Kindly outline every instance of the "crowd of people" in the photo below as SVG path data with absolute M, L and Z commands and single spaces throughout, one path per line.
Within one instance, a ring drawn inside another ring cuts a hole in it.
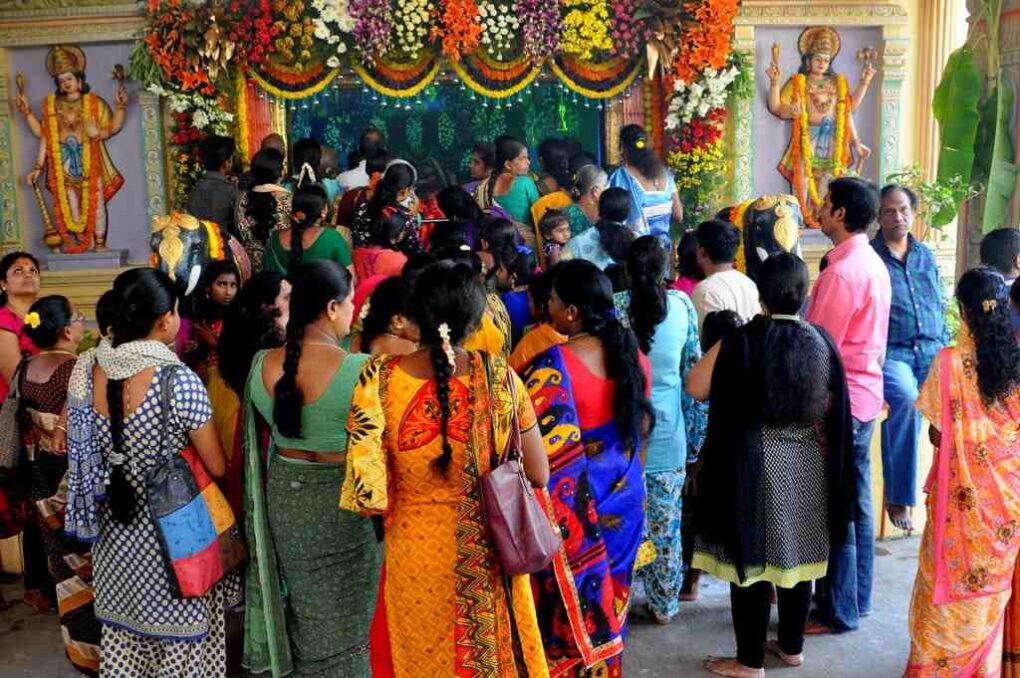
M 734 224 L 714 218 L 672 240 L 683 210 L 671 176 L 640 127 L 620 132 L 622 165 L 608 172 L 573 142 L 549 138 L 537 149 L 541 172 L 532 172 L 530 149 L 510 136 L 473 148 L 468 185 L 391 155 L 379 130 L 365 130 L 346 172 L 338 173 L 336 153 L 304 138 L 287 151 L 282 137 L 270 134 L 240 176 L 231 139 L 211 136 L 202 149 L 207 172 L 190 197 L 191 214 L 217 223 L 244 248 L 248 262 L 210 262 L 192 295 L 155 267 L 126 270 L 97 302 L 99 343 L 81 352 L 85 316 L 63 296 L 39 296 L 39 263 L 26 251 L 0 259 L 0 399 L 14 410 L 22 443 L 20 461 L 0 485 L 0 537 L 23 533 L 25 602 L 40 611 L 58 610 L 67 657 L 84 674 L 134 677 L 239 675 L 240 667 L 274 676 L 618 676 L 624 673 L 629 618 L 638 615 L 667 626 L 698 593 L 702 572 L 729 583 L 737 655 L 705 661 L 708 672 L 740 678 L 762 676 L 766 652 L 794 668 L 805 661 L 805 634 L 853 632 L 872 611 L 875 513 L 871 502 L 871 441 L 880 420 L 885 511 L 896 526 L 912 531 L 923 419 L 936 448 L 910 616 L 911 651 L 905 675 L 994 675 L 1020 656 L 1020 600 L 1012 599 L 1020 534 L 1020 347 L 1016 340 L 1020 301 L 1020 230 L 995 230 L 982 245 L 984 265 L 964 273 L 948 302 L 932 251 L 911 234 L 919 203 L 909 188 L 844 177 L 832 182 L 816 217 L 832 246 L 812 287 L 807 265 L 794 253 L 773 253 L 750 278 L 737 264 L 743 236 Z M 482 490 L 483 480 L 512 455 L 562 542 L 543 567 L 509 577 L 501 568 Z M 208 521 L 220 540 L 170 539 L 166 470 L 184 458 L 209 514 L 187 502 L 179 519 L 191 535 Z M 203 554 L 224 557 L 234 541 L 245 544 L 244 565 L 215 572 Z M 778 639 L 767 640 L 771 604 L 779 610 Z M 946 309 L 958 309 L 959 331 L 951 339 Z M 205 581 L 199 594 L 184 594 L 183 579 Z M 633 604 L 638 581 L 646 605 Z

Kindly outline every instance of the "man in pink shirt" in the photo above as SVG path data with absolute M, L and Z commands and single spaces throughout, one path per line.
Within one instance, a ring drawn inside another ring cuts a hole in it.
M 891 283 L 887 268 L 869 243 L 866 232 L 877 215 L 880 203 L 878 190 L 866 181 L 856 178 L 840 178 L 830 184 L 827 197 L 816 213 L 821 229 L 835 246 L 825 257 L 826 264 L 813 289 L 806 317 L 808 321 L 825 329 L 838 347 L 845 366 L 853 416 L 854 454 L 857 496 L 847 540 L 842 544 L 832 544 L 826 585 L 819 597 L 819 622 L 833 631 L 849 631 L 859 627 L 859 618 L 870 613 L 874 558 L 874 532 L 870 485 L 870 445 L 876 421 L 883 408 L 883 365 L 887 339 L 891 298 Z

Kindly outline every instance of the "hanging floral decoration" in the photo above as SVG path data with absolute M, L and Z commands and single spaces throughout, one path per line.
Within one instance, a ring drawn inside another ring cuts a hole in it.
M 649 24 L 639 18 L 639 10 L 642 0 L 611 0 L 610 8 L 611 12 L 610 22 L 612 46 L 610 51 L 615 56 L 628 58 L 638 54 L 647 40 L 649 32 Z
M 446 66 L 477 95 L 502 100 L 522 92 L 546 69 L 576 95 L 599 100 L 620 95 L 641 74 L 662 79 L 649 102 L 653 138 L 666 138 L 666 153 L 686 203 L 705 205 L 726 171 L 719 154 L 727 100 L 734 93 L 739 61 L 732 55 L 731 45 L 738 0 L 374 0 L 145 0 L 146 26 L 141 42 L 132 57 L 131 75 L 151 91 L 167 99 L 176 116 L 172 133 L 175 187 L 186 191 L 199 171 L 196 135 L 228 132 L 233 105 L 218 93 L 247 90 L 236 83 L 237 74 L 275 97 L 294 101 L 318 94 L 338 78 L 348 64 L 365 85 L 387 97 L 404 98 L 419 95 Z M 685 210 L 694 219 L 701 207 Z
M 353 32 L 357 22 L 350 13 L 347 0 L 312 0 L 311 5 L 314 12 L 312 16 L 313 36 L 328 47 L 327 65 L 331 68 L 337 68 L 340 64 L 339 56 L 347 53 L 347 44 L 346 40 Z
M 416 59 L 425 46 L 426 40 L 430 34 L 430 27 L 433 17 L 429 4 L 429 0 L 400 0 L 392 14 L 393 32 L 393 47 L 406 57 L 410 59 Z
M 739 0 L 690 0 L 683 5 L 687 16 L 684 22 L 677 55 L 673 70 L 676 79 L 692 83 L 704 69 L 709 67 L 721 71 L 727 64 L 732 51 L 732 39 L 734 22 L 739 6 Z
M 512 5 L 497 1 L 483 0 L 479 6 L 479 10 L 482 30 L 480 41 L 482 46 L 489 55 L 501 60 L 512 55 L 520 23 Z
M 591 58 L 596 51 L 612 51 L 613 42 L 610 32 L 608 0 L 563 0 L 565 14 L 563 20 L 563 32 L 561 36 L 561 49 L 563 53 L 575 55 L 582 59 Z
M 445 0 L 442 4 L 442 15 L 439 22 L 441 26 L 433 26 L 431 38 L 440 38 L 441 52 L 453 61 L 459 61 L 463 55 L 473 52 L 479 44 L 482 31 L 479 8 L 475 0 Z
M 718 194 L 725 182 L 727 166 L 723 153 L 723 132 L 727 117 L 727 104 L 741 72 L 731 48 L 734 21 L 739 5 L 738 0 L 690 0 L 684 3 L 678 47 L 673 65 L 671 97 L 667 106 L 665 125 L 667 136 L 667 163 L 674 172 L 678 190 L 685 207 L 683 227 L 691 228 L 709 215 L 721 198 Z
M 350 0 L 349 9 L 351 15 L 355 20 L 355 25 L 353 31 L 353 41 L 361 55 L 362 59 L 369 62 L 389 51 L 391 30 L 390 19 L 390 5 L 389 0 Z

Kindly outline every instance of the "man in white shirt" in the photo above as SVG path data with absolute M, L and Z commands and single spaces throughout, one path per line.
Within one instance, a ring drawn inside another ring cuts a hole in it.
M 698 316 L 699 330 L 708 314 L 715 311 L 728 310 L 734 311 L 745 324 L 760 312 L 759 292 L 754 282 L 747 276 L 736 269 L 734 264 L 741 240 L 740 231 L 731 223 L 716 218 L 701 223 L 696 230 L 697 240 L 696 260 L 706 278 L 695 287 L 692 298 Z
M 337 180 L 344 191 L 369 185 L 370 177 L 367 171 L 367 158 L 377 150 L 384 150 L 386 146 L 385 138 L 380 130 L 374 127 L 368 127 L 363 131 L 359 140 L 357 155 L 359 161 L 357 165 L 337 176 Z

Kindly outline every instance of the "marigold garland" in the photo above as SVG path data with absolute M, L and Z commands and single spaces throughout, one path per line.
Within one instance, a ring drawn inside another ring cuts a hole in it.
M 739 6 L 739 0 L 690 0 L 684 3 L 684 10 L 692 17 L 685 22 L 679 43 L 680 47 L 674 65 L 675 77 L 685 82 L 693 82 L 701 71 L 708 67 L 720 70 L 726 65 L 732 51 L 731 42 L 734 23 Z
M 730 211 L 728 220 L 737 227 L 741 234 L 738 250 L 734 262 L 736 270 L 746 273 L 746 255 L 744 245 L 744 217 L 747 211 L 757 199 L 752 199 L 743 202 L 733 207 Z
M 63 251 L 69 253 L 81 253 L 89 250 L 92 244 L 99 206 L 100 172 L 93 171 L 92 165 L 93 139 L 85 138 L 82 144 L 82 171 L 83 175 L 79 219 L 75 220 L 68 200 L 59 135 L 58 116 L 56 106 L 56 95 L 51 94 L 46 98 L 45 111 L 50 126 L 46 138 L 47 171 L 48 187 L 54 200 L 54 218 L 63 243 Z M 95 95 L 85 94 L 82 98 L 82 119 L 86 121 L 91 119 L 96 106 Z M 76 240 L 78 245 L 70 244 Z
M 790 174 L 795 193 L 798 197 L 804 195 L 804 181 L 808 182 L 806 189 L 809 205 L 802 205 L 805 222 L 812 228 L 819 227 L 811 209 L 822 204 L 814 174 L 814 154 L 810 138 L 810 124 L 807 107 L 806 75 L 798 74 L 793 77 L 793 87 L 801 109 L 799 114 L 793 121 L 791 152 L 793 170 Z M 844 76 L 838 74 L 836 78 L 837 90 L 837 97 L 832 174 L 836 178 L 843 176 L 849 161 L 849 144 L 846 138 L 848 85 Z

